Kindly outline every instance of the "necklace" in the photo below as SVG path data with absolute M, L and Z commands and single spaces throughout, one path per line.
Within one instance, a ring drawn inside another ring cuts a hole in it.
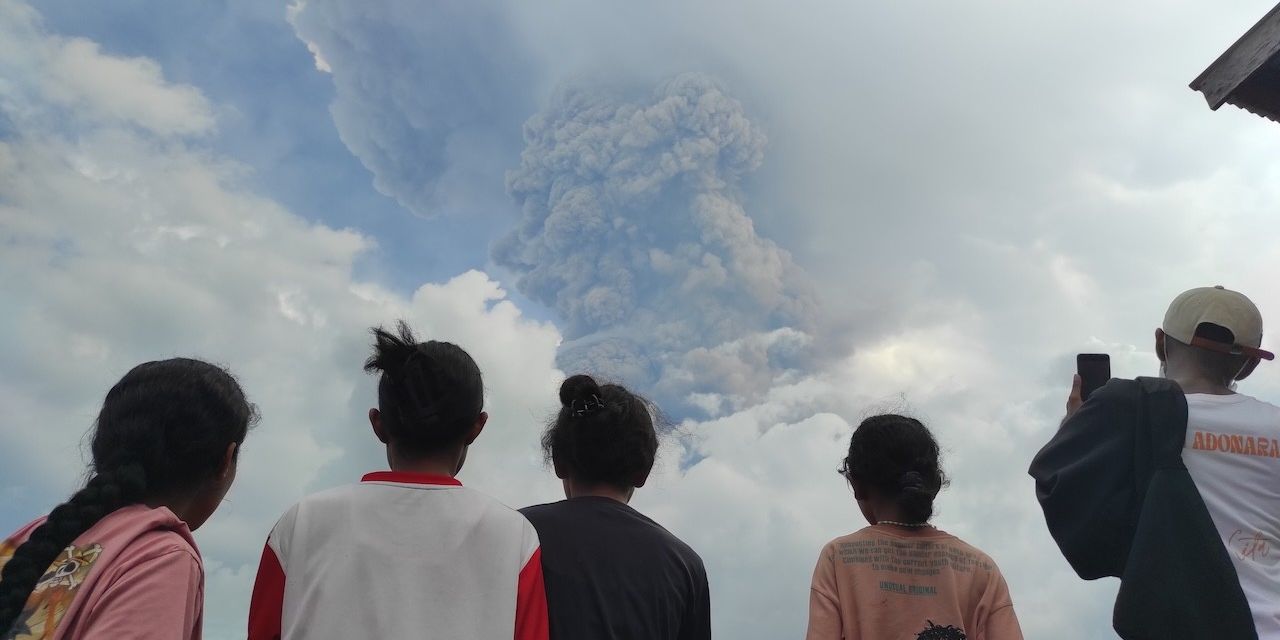
M 880 520 L 875 524 L 881 524 L 892 525 L 909 528 L 919 528 L 932 527 L 934 526 L 926 522 L 918 523 L 907 523 L 885 520 Z

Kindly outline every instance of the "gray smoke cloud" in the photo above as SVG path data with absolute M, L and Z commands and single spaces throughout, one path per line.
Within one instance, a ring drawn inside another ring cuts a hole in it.
M 536 108 L 532 96 L 533 66 L 509 20 L 506 3 L 496 0 L 439 0 L 424 4 L 399 0 L 294 0 L 287 13 L 296 33 L 314 55 L 317 68 L 332 75 L 336 95 L 330 111 L 342 140 L 371 172 L 377 189 L 419 215 L 480 210 L 504 206 L 500 186 L 503 174 L 519 150 L 519 123 Z
M 723 399 L 736 404 L 756 397 L 805 357 L 818 314 L 815 296 L 788 253 L 757 233 L 744 207 L 740 181 L 762 164 L 767 141 L 763 132 L 712 77 L 684 73 L 665 82 L 646 98 L 629 100 L 620 94 L 572 86 L 557 93 L 548 107 L 527 121 L 520 167 L 507 175 L 507 189 L 523 210 L 519 225 L 493 246 L 494 260 L 517 273 L 520 292 L 555 309 L 566 340 L 558 361 L 567 371 L 589 370 L 655 391 L 664 399 L 692 403 L 714 412 Z
M 417 214 L 505 212 L 519 206 L 519 224 L 491 247 L 494 262 L 513 271 L 521 293 L 553 309 L 565 338 L 558 362 L 566 370 L 596 372 L 652 393 L 677 413 L 694 405 L 715 414 L 756 398 L 779 378 L 808 361 L 817 312 L 813 292 L 787 252 L 756 232 L 739 189 L 744 178 L 762 164 L 766 137 L 735 99 L 709 76 L 688 74 L 672 77 L 647 96 L 577 84 L 538 99 L 544 75 L 509 7 L 500 0 L 448 0 L 423 7 L 403 0 L 295 0 L 288 13 L 296 32 L 314 55 L 317 67 L 333 76 L 336 97 L 330 110 L 343 141 L 372 173 L 377 188 Z

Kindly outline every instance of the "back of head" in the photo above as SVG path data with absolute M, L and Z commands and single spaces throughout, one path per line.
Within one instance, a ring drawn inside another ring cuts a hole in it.
M 198 360 L 180 358 L 144 363 L 133 368 L 109 390 L 97 420 L 92 442 L 93 474 L 86 486 L 50 513 L 46 522 L 33 531 L 28 541 L 17 548 L 0 576 L 0 631 L 10 630 L 40 576 L 68 544 L 110 513 L 128 505 L 191 494 L 212 483 L 222 467 L 229 446 L 242 443 L 257 413 L 237 382 L 225 369 Z
M 198 360 L 177 358 L 141 364 L 129 372 L 108 392 L 98 419 L 91 447 L 94 469 L 98 475 L 140 475 L 151 495 L 173 494 L 197 488 L 217 471 L 222 461 L 222 454 L 230 443 L 243 443 L 256 411 L 233 376 L 223 368 Z
M 647 401 L 617 384 L 599 385 L 591 376 L 576 375 L 564 380 L 558 394 L 562 406 L 542 438 L 543 451 L 564 477 L 581 482 L 627 488 L 643 484 L 654 464 L 658 443 L 654 422 L 654 412 Z
M 894 414 L 884 414 L 868 418 L 859 425 L 851 437 L 849 449 L 840 472 L 851 482 L 856 481 L 893 500 L 909 523 L 926 523 L 932 516 L 934 499 L 946 482 L 940 463 L 940 449 L 931 432 L 916 419 Z
M 379 372 L 378 399 L 382 422 L 390 440 L 403 453 L 414 455 L 428 454 L 457 443 L 475 423 L 483 409 L 483 382 L 479 368 L 469 354 L 455 344 L 437 341 L 418 342 L 409 327 L 401 320 L 394 334 L 380 327 L 371 330 L 375 337 L 373 353 L 363 366 L 368 373 Z
M 1244 354 L 1234 354 L 1190 345 L 1166 335 L 1165 344 L 1166 359 L 1191 368 L 1204 377 L 1217 383 L 1224 387 L 1231 387 L 1237 378 L 1250 362 L 1251 356 Z M 1231 345 L 1235 338 L 1231 331 L 1221 326 L 1205 323 L 1195 329 L 1193 336 L 1213 343 Z M 1200 344 L 1205 344 L 1199 340 L 1195 341 Z
M 1258 360 L 1270 360 L 1275 357 L 1272 353 L 1261 348 L 1263 333 L 1263 320 L 1260 311 L 1246 295 L 1220 286 L 1200 287 L 1185 291 L 1173 300 L 1166 312 L 1161 329 L 1166 337 L 1165 344 L 1166 355 L 1178 366 L 1188 366 L 1209 379 L 1228 388 L 1234 380 L 1246 377 Z

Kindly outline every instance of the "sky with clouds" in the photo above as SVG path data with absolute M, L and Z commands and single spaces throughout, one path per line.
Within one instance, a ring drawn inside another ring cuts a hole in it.
M 373 400 L 372 380 L 360 373 L 370 326 L 405 317 L 425 335 L 466 346 L 484 369 L 492 418 L 460 477 L 515 507 L 559 498 L 559 485 L 541 463 L 536 441 L 565 372 L 599 371 L 654 396 L 676 421 L 653 480 L 634 503 L 692 545 L 708 564 L 717 636 L 770 639 L 802 634 L 813 562 L 825 541 L 864 525 L 836 470 L 852 424 L 878 410 L 906 410 L 924 419 L 942 440 L 953 485 L 939 497 L 937 524 L 986 550 L 1005 570 L 1027 638 L 1107 638 L 1114 582 L 1082 583 L 1059 556 L 1042 523 L 1025 466 L 1056 425 L 1078 351 L 1108 351 L 1118 376 L 1155 374 L 1152 333 L 1171 297 L 1187 287 L 1220 283 L 1250 294 L 1268 319 L 1279 313 L 1280 126 L 1226 106 L 1215 114 L 1185 85 L 1271 6 L 1266 2 L 1000 2 L 855 3 L 809 0 L 788 3 L 445 0 L 162 1 L 0 0 L 0 497 L 0 529 L 13 530 L 65 497 L 83 477 L 83 440 L 106 388 L 136 362 L 181 354 L 227 363 L 262 409 L 227 504 L 196 534 L 207 561 L 206 637 L 240 636 L 261 541 L 280 512 L 304 493 L 346 482 L 386 463 L 362 416 Z M 1263 366 L 1241 390 L 1280 402 L 1280 369 Z

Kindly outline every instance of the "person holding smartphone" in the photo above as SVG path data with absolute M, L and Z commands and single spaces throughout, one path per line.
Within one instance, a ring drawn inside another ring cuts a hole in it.
M 1190 289 L 1173 300 L 1154 339 L 1162 377 L 1109 381 L 1086 399 L 1082 395 L 1082 377 L 1077 375 L 1067 402 L 1067 413 L 1057 433 L 1036 456 L 1030 468 L 1051 534 L 1077 573 L 1088 580 L 1110 575 L 1122 578 L 1112 624 L 1122 638 L 1164 637 L 1280 640 L 1280 549 L 1273 547 L 1280 538 L 1280 407 L 1237 392 L 1235 386 L 1274 354 L 1261 349 L 1263 317 L 1245 295 L 1219 286 Z

